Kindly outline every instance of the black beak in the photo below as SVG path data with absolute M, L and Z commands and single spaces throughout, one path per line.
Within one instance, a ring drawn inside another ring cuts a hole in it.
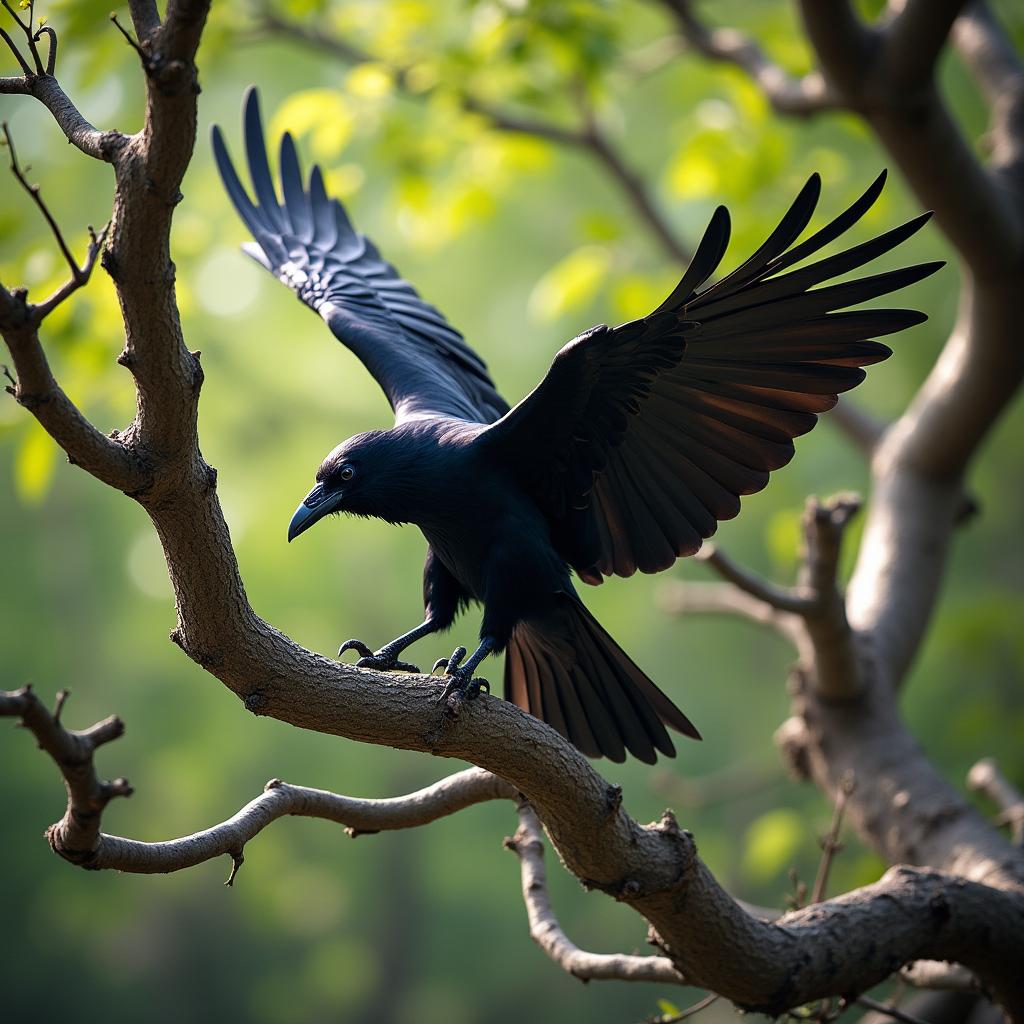
M 296 510 L 289 524 L 287 539 L 289 543 L 319 520 L 337 509 L 342 499 L 342 491 L 327 492 L 322 483 L 317 483 Z

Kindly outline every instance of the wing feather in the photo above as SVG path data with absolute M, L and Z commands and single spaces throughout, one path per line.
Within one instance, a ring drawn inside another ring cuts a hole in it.
M 839 396 L 864 380 L 864 367 L 886 359 L 892 350 L 873 338 L 893 334 L 926 319 L 917 311 L 900 309 L 843 310 L 917 282 L 943 265 L 931 262 L 828 284 L 887 253 L 919 231 L 929 218 L 926 214 L 800 269 L 789 269 L 836 239 L 859 220 L 881 192 L 883 173 L 856 202 L 803 242 L 796 243 L 813 215 L 822 187 L 816 174 L 807 183 L 776 228 L 750 258 L 716 283 L 704 286 L 721 262 L 730 229 L 725 208 L 717 209 L 687 271 L 670 296 L 648 317 L 611 329 L 602 325 L 576 338 L 558 353 L 545 379 L 521 403 L 480 435 L 479 443 L 493 447 L 555 522 L 554 536 L 571 535 L 561 524 L 591 521 L 576 534 L 593 539 L 562 552 L 585 581 L 598 582 L 601 576 L 661 571 L 680 556 L 694 553 L 720 522 L 738 514 L 741 496 L 764 488 L 771 472 L 791 461 L 794 438 L 808 432 Z
M 256 90 L 248 92 L 244 107 L 245 149 L 254 196 L 250 196 L 235 172 L 219 129 L 213 129 L 214 156 L 229 197 L 255 240 L 244 249 L 297 293 L 303 302 L 319 313 L 339 340 L 359 358 L 382 387 L 399 421 L 426 416 L 447 416 L 480 423 L 491 423 L 509 410 L 488 376 L 486 365 L 436 308 L 426 303 L 380 254 L 369 240 L 354 229 L 342 205 L 328 194 L 321 169 L 314 165 L 305 188 L 294 140 L 285 132 L 280 145 L 280 199 L 268 160 Z

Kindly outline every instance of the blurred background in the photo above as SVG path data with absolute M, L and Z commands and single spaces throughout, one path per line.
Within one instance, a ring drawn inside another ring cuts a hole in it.
M 349 43 L 370 61 L 267 32 L 258 4 L 216 3 L 201 51 L 201 131 L 173 230 L 178 292 L 189 348 L 203 350 L 202 452 L 213 466 L 253 607 L 300 643 L 329 655 L 350 635 L 377 646 L 418 620 L 423 541 L 418 531 L 347 519 L 286 546 L 285 528 L 321 457 L 342 437 L 391 422 L 385 400 L 362 367 L 293 296 L 238 251 L 243 233 L 213 170 L 208 128 L 219 122 L 238 153 L 242 90 L 258 81 L 272 138 L 289 127 L 365 233 L 483 354 L 506 397 L 515 402 L 539 380 L 557 347 L 585 327 L 645 315 L 669 292 L 684 268 L 640 218 L 617 180 L 586 149 L 493 129 L 486 108 L 569 127 L 589 108 L 675 234 L 692 247 L 719 201 L 734 214 L 728 269 L 759 245 L 814 169 L 825 179 L 818 225 L 854 199 L 888 160 L 853 116 L 781 121 L 740 71 L 711 65 L 679 44 L 657 2 L 294 0 L 274 6 L 275 17 Z M 582 985 L 556 968 L 528 939 L 515 858 L 500 845 L 517 824 L 510 805 L 481 806 L 417 831 L 348 839 L 338 827 L 311 820 L 280 820 L 250 844 L 235 888 L 226 889 L 227 859 L 163 878 L 84 873 L 50 855 L 41 832 L 64 811 L 56 768 L 9 724 L 0 739 L 0 1011 L 10 1021 L 248 1021 L 501 1022 L 535 1018 L 629 1023 L 659 1012 L 659 998 L 684 1007 L 701 993 L 613 982 Z M 230 816 L 272 777 L 360 796 L 391 796 L 435 781 L 461 764 L 319 736 L 247 714 L 234 697 L 166 640 L 176 617 L 158 542 L 143 511 L 71 466 L 26 412 L 7 397 L 0 404 L 0 688 L 32 683 L 45 698 L 69 687 L 65 723 L 79 728 L 113 712 L 126 720 L 127 736 L 100 752 L 100 771 L 129 777 L 137 793 L 107 809 L 105 830 L 149 841 L 184 835 Z M 672 805 L 717 876 L 740 898 L 781 906 L 793 889 L 790 871 L 811 882 L 831 809 L 813 788 L 786 780 L 771 735 L 786 715 L 787 645 L 741 621 L 679 620 L 658 609 L 666 578 L 703 579 L 707 571 L 690 560 L 661 577 L 614 580 L 584 596 L 608 629 L 699 725 L 706 739 L 656 767 L 599 764 L 642 822 Z M 969 481 L 981 510 L 959 537 L 937 615 L 906 692 L 905 711 L 922 743 L 957 786 L 976 757 L 995 754 L 1011 779 L 1024 777 L 1022 412 L 1018 406 L 996 428 Z M 717 535 L 730 554 L 777 581 L 793 579 L 804 498 L 867 486 L 864 463 L 827 421 L 798 444 L 798 456 Z M 36 7 L 62 37 L 58 77 L 92 123 L 134 132 L 141 125 L 142 77 L 134 55 L 108 20 L 109 0 L 51 0 Z M 129 375 L 113 362 L 124 340 L 112 286 L 103 273 L 47 321 L 44 340 L 62 385 L 104 431 L 126 425 L 135 409 Z M 3 95 L 1 113 L 76 252 L 111 213 L 112 173 L 69 147 L 41 105 Z M 930 366 L 955 317 L 956 262 L 898 299 L 931 315 L 929 323 L 896 337 L 894 357 L 872 371 L 855 400 L 882 417 L 899 414 Z M 6 177 L 0 207 L 0 279 L 39 298 L 66 276 L 57 251 L 29 199 Z M 646 951 L 642 919 L 599 894 L 587 894 L 548 854 L 555 906 L 570 937 L 593 951 Z M 749 31 L 790 71 L 806 71 L 810 58 L 788 3 L 725 2 L 706 6 L 709 19 Z M 941 77 L 968 136 L 984 147 L 985 109 L 962 69 L 947 53 Z M 897 174 L 851 238 L 857 242 L 918 212 Z M 832 892 L 876 880 L 884 866 L 852 838 L 834 866 Z M 951 256 L 943 238 L 931 225 L 898 250 L 899 263 Z M 423 665 L 476 635 L 472 614 L 447 638 L 425 641 L 410 653 Z M 1006 0 L 997 10 L 1024 43 L 1024 9 Z M 721 1003 L 705 1019 L 732 1017 Z

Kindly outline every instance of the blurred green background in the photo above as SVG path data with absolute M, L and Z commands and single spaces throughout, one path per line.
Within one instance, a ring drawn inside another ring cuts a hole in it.
M 217 3 L 201 51 L 201 132 L 173 231 L 179 298 L 189 347 L 203 351 L 202 447 L 219 487 L 253 606 L 300 643 L 329 654 L 349 635 L 378 645 L 418 620 L 423 540 L 416 531 L 347 519 L 286 547 L 284 530 L 322 455 L 351 432 L 389 424 L 387 404 L 361 366 L 281 287 L 237 250 L 245 237 L 214 172 L 208 126 L 220 122 L 237 153 L 242 90 L 258 81 L 273 135 L 291 127 L 364 231 L 479 349 L 512 402 L 534 385 L 563 341 L 594 323 L 642 316 L 666 295 L 681 273 L 587 153 L 499 131 L 461 106 L 459 94 L 567 126 L 588 102 L 677 233 L 692 245 L 719 200 L 734 213 L 730 267 L 761 241 L 813 169 L 824 175 L 821 218 L 838 213 L 889 160 L 852 116 L 780 121 L 741 73 L 676 50 L 666 15 L 656 3 L 292 1 L 277 12 L 355 42 L 380 60 L 352 69 L 330 54 L 261 35 L 250 4 Z M 278 821 L 252 843 L 235 888 L 225 888 L 226 859 L 163 878 L 84 873 L 50 855 L 41 833 L 64 809 L 59 777 L 26 734 L 5 726 L 0 744 L 0 1016 L 9 1021 L 239 1021 L 512 1022 L 523 1018 L 631 1022 L 657 1012 L 659 997 L 683 1006 L 700 994 L 619 983 L 582 985 L 554 967 L 528 939 L 515 858 L 500 846 L 517 822 L 509 805 L 480 806 L 419 831 L 348 840 L 337 826 L 307 820 Z M 165 638 L 176 620 L 160 549 L 144 512 L 74 468 L 10 398 L 0 403 L 1 688 L 72 689 L 64 720 L 78 728 L 116 711 L 128 734 L 99 755 L 102 772 L 130 777 L 137 794 L 106 811 L 106 830 L 152 841 L 188 833 L 230 816 L 272 777 L 357 795 L 390 796 L 433 781 L 460 765 L 307 733 L 251 715 Z M 707 740 L 659 767 L 599 765 L 641 821 L 673 805 L 716 874 L 741 898 L 779 905 L 791 889 L 788 869 L 811 881 L 830 807 L 812 788 L 786 781 L 770 737 L 786 713 L 786 644 L 739 621 L 676 620 L 656 609 L 664 577 L 614 580 L 584 596 L 606 626 L 698 723 Z M 924 745 L 958 787 L 974 758 L 994 754 L 1011 777 L 1024 778 L 1021 622 L 1024 416 L 1017 407 L 999 423 L 970 477 L 982 513 L 958 536 L 940 608 L 906 694 L 906 713 Z M 827 422 L 799 444 L 798 457 L 718 535 L 733 556 L 781 582 L 792 579 L 804 497 L 867 486 L 863 463 Z M 129 376 L 112 362 L 124 340 L 111 285 L 103 273 L 47 322 L 44 340 L 62 384 L 104 430 L 124 426 L 134 413 Z M 37 7 L 61 35 L 60 79 L 93 123 L 134 132 L 141 122 L 142 77 L 133 54 L 107 20 L 108 2 L 57 0 Z M 85 251 L 85 225 L 109 218 L 112 173 L 69 147 L 42 107 L 25 98 L 2 96 L 1 113 L 77 252 Z M 955 316 L 956 262 L 899 299 L 931 314 L 930 322 L 895 339 L 895 354 L 856 393 L 862 406 L 891 417 L 902 409 L 931 364 Z M 0 279 L 39 298 L 65 276 L 40 216 L 8 176 L 0 209 Z M 555 905 L 571 938 L 594 951 L 646 949 L 643 921 L 599 894 L 588 894 L 549 857 Z M 715 21 L 747 29 L 793 72 L 808 68 L 810 58 L 788 4 L 728 2 L 707 6 Z M 986 111 L 962 68 L 947 54 L 941 77 L 970 139 L 982 139 Z M 897 175 L 854 235 L 858 241 L 913 214 L 916 206 Z M 883 866 L 854 840 L 835 865 L 833 892 L 876 879 Z M 899 250 L 899 262 L 952 256 L 931 225 Z M 448 638 L 421 643 L 414 658 L 427 665 L 452 646 Z M 1024 11 L 1006 0 L 999 11 L 1021 41 Z M 666 575 L 696 581 L 707 571 L 690 561 Z M 465 618 L 451 639 L 475 637 L 476 620 Z

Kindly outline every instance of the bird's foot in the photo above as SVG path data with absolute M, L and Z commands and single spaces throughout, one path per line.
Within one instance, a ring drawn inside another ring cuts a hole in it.
M 448 681 L 440 697 L 440 701 L 446 705 L 452 713 L 457 715 L 459 708 L 464 701 L 475 699 L 481 691 L 490 693 L 490 683 L 485 679 L 473 676 L 474 665 L 468 665 L 464 668 L 459 668 L 468 651 L 464 647 L 458 646 L 450 657 L 437 659 L 431 671 L 432 675 L 439 667 L 445 668 L 445 676 Z
M 375 652 L 358 639 L 350 639 L 340 646 L 338 653 L 339 658 L 348 650 L 354 650 L 362 656 L 356 661 L 356 667 L 371 668 L 381 671 L 400 671 L 414 673 L 420 673 L 419 667 L 411 663 L 399 660 L 397 656 L 398 652 L 386 646 Z

